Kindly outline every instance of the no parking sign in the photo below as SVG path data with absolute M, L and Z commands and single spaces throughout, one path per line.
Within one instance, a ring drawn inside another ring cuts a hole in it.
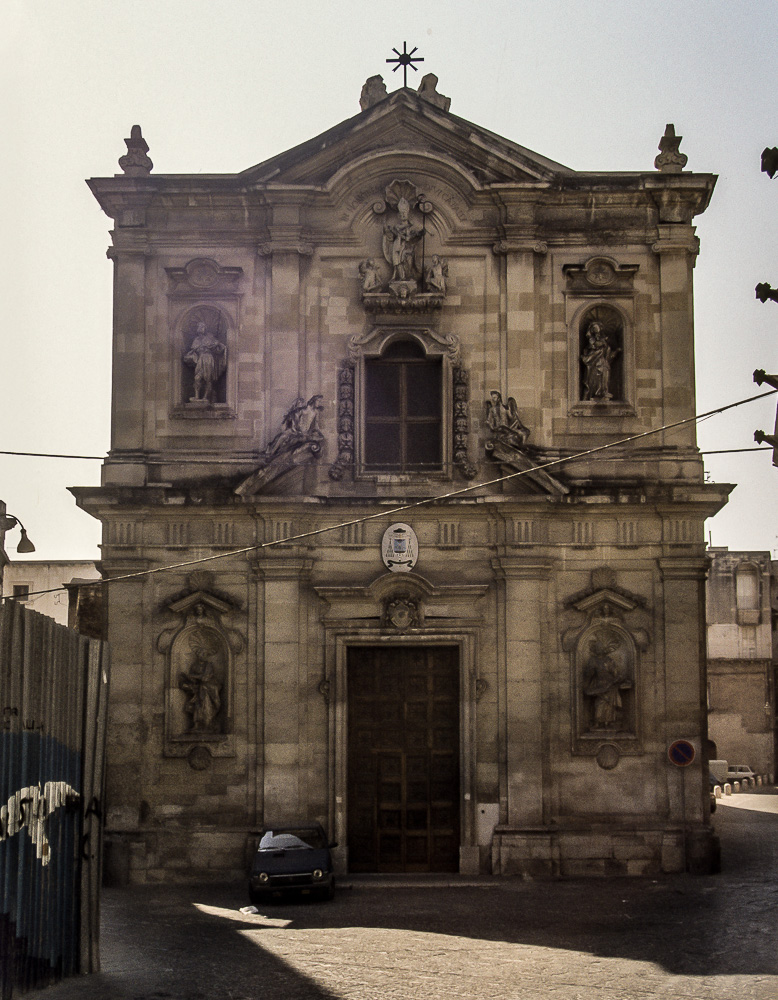
M 679 767 L 685 767 L 691 764 L 695 760 L 696 752 L 693 744 L 686 740 L 681 739 L 673 742 L 668 749 L 668 757 L 673 764 Z

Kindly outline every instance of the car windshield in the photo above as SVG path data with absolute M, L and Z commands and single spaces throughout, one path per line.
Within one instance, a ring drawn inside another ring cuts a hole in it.
M 322 830 L 318 828 L 288 828 L 281 830 L 267 830 L 260 839 L 259 850 L 318 849 L 326 848 L 327 844 Z

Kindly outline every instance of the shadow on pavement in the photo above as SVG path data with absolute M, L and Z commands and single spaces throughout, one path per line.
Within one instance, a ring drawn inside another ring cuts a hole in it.
M 350 877 L 331 903 L 285 901 L 264 905 L 259 915 L 242 915 L 238 909 L 248 903 L 245 884 L 107 889 L 103 902 L 103 974 L 67 981 L 27 996 L 61 1000 L 214 1000 L 252 1000 L 259 998 L 325 1000 L 346 995 L 323 987 L 315 980 L 338 982 L 338 968 L 357 975 L 367 948 L 381 949 L 386 962 L 422 969 L 436 948 L 457 956 L 493 955 L 500 961 L 592 963 L 598 959 L 622 959 L 679 976 L 777 976 L 778 960 L 775 937 L 778 896 L 778 813 L 754 811 L 720 805 L 713 819 L 722 841 L 722 874 L 713 876 L 673 876 L 655 880 L 623 879 L 538 881 L 484 879 L 460 885 L 414 886 L 409 877 L 392 886 Z

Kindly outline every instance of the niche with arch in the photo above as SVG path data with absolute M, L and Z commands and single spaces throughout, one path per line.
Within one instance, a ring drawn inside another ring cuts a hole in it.
M 184 315 L 181 325 L 181 346 L 180 401 L 182 405 L 200 408 L 227 406 L 227 373 L 228 367 L 227 320 L 221 310 L 211 305 L 196 305 Z
M 580 401 L 595 403 L 623 402 L 625 398 L 624 385 L 624 324 L 620 313 L 614 308 L 605 304 L 597 304 L 585 310 L 580 320 L 578 332 L 579 364 L 578 396 Z

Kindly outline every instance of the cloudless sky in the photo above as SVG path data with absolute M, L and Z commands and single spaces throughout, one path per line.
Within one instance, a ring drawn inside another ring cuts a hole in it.
M 116 173 L 132 124 L 141 124 L 157 173 L 237 172 L 295 145 L 358 113 L 361 86 L 370 75 L 381 74 L 392 92 L 403 80 L 384 60 L 405 42 L 426 60 L 408 81 L 414 88 L 426 71 L 439 76 L 438 90 L 452 98 L 452 112 L 577 170 L 651 170 L 665 123 L 674 122 L 691 170 L 720 175 L 710 207 L 696 222 L 702 245 L 695 272 L 698 412 L 755 394 L 752 370 L 778 371 L 778 304 L 757 302 L 753 287 L 761 280 L 778 285 L 778 183 L 759 171 L 761 149 L 778 144 L 777 5 L 773 0 L 498 0 L 407 3 L 223 0 L 6 0 L 0 19 L 0 80 L 6 108 L 0 142 L 0 195 L 2 203 L 0 450 L 104 455 L 109 445 L 112 264 L 106 259 L 110 226 L 83 180 Z M 0 497 L 24 523 L 38 550 L 32 559 L 97 558 L 100 524 L 79 510 L 66 487 L 99 483 L 100 462 L 0 456 Z M 707 524 L 714 546 L 778 550 L 778 475 L 768 451 L 705 458 L 710 479 L 738 484 L 727 507 Z M 774 397 L 710 418 L 698 428 L 701 449 L 750 448 L 755 427 L 772 433 L 776 409 Z M 9 534 L 6 548 L 14 560 L 18 533 Z

